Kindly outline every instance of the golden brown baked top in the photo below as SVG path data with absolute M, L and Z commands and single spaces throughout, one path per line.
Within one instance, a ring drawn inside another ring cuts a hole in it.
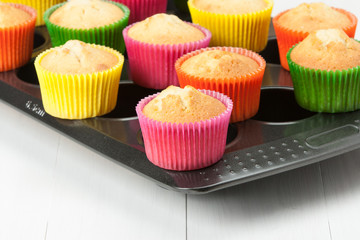
M 302 66 L 314 69 L 329 70 L 340 70 L 352 68 L 360 65 L 360 43 L 351 38 L 349 38 L 345 32 L 339 29 L 327 29 L 325 30 L 319 30 L 311 33 L 293 49 L 290 55 L 292 61 Z
M 52 72 L 66 74 L 80 74 L 93 73 L 103 71 L 109 69 L 117 64 L 119 60 L 117 56 L 105 50 L 100 49 L 90 44 L 85 43 L 78 40 L 69 40 L 62 46 L 54 48 L 47 54 L 43 58 L 40 63 L 41 66 L 47 70 Z
M 191 57 L 185 61 L 184 61 L 180 68 L 186 73 L 193 76 L 218 79 L 223 78 L 233 78 L 241 76 L 254 71 L 259 68 L 259 64 L 251 58 L 237 53 L 227 51 L 219 50 L 209 50 L 200 53 Z
M 128 33 L 129 37 L 138 41 L 147 43 L 156 44 L 177 44 L 196 41 L 203 39 L 205 37 L 204 33 L 195 27 L 183 21 L 176 16 L 170 14 L 160 13 L 147 18 L 140 22 L 136 23 L 129 29 Z
M 67 2 L 62 6 L 54 11 L 49 17 L 49 21 L 56 25 L 69 28 L 82 29 L 86 29 L 104 26 L 111 24 L 120 20 L 124 15 L 124 13 L 119 7 L 112 3 L 99 0 L 72 0 Z
M 243 14 L 260 11 L 268 7 L 268 3 L 266 1 L 262 0 L 192 0 L 193 4 L 196 8 L 209 12 L 221 14 Z
M 209 119 L 218 116 L 226 110 L 226 106 L 218 100 L 201 92 L 190 86 L 185 86 L 184 89 L 174 86 L 170 86 L 164 90 L 155 98 L 150 101 L 143 109 L 144 115 L 151 119 L 163 122 L 180 123 L 196 122 Z
M 8 4 L 0 3 L 0 27 L 6 27 L 15 26 L 19 24 L 23 23 L 30 19 L 31 19 L 31 15 L 23 10 Z
M 323 3 L 303 3 L 294 8 L 289 10 L 281 16 L 279 17 L 278 21 L 280 25 L 293 30 L 300 31 L 309 32 L 314 31 L 319 29 L 336 28 L 343 28 L 350 25 L 351 23 L 350 19 L 344 14 L 330 7 Z

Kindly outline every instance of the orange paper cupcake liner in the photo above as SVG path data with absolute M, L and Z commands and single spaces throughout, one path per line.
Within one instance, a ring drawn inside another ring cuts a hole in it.
M 36 20 L 36 26 L 40 26 L 45 24 L 43 17 L 43 13 L 49 8 L 52 6 L 62 2 L 64 2 L 67 0 L 2 0 L 2 2 L 13 3 L 23 4 L 31 7 L 35 9 L 37 13 L 38 16 Z
M 222 93 L 230 97 L 234 104 L 230 122 L 234 122 L 243 121 L 252 117 L 257 113 L 259 107 L 261 86 L 266 64 L 265 60 L 258 54 L 252 51 L 243 48 L 223 47 L 215 47 L 211 48 L 204 48 L 187 54 L 178 59 L 175 64 L 176 71 L 179 79 L 179 83 L 181 87 L 185 87 L 186 85 L 190 85 L 198 89 L 208 89 Z M 181 65 L 188 59 L 196 55 L 208 50 L 217 50 L 228 51 L 244 55 L 253 59 L 259 64 L 259 68 L 253 72 L 249 72 L 248 74 L 234 78 L 207 78 L 190 75 L 186 73 L 181 69 Z
M 282 67 L 289 71 L 289 68 L 287 60 L 286 55 L 290 48 L 304 39 L 308 36 L 309 32 L 299 31 L 295 31 L 288 28 L 284 27 L 279 24 L 279 18 L 289 10 L 280 13 L 273 18 L 273 24 L 278 44 L 280 60 Z M 349 37 L 353 38 L 355 34 L 357 23 L 357 17 L 353 14 L 345 10 L 337 8 L 333 8 L 336 10 L 346 15 L 350 19 L 351 23 L 350 25 L 342 29 Z
M 25 64 L 30 60 L 33 49 L 34 33 L 35 28 L 35 24 L 37 16 L 35 9 L 25 5 L 20 4 L 16 4 L 8 3 L 10 5 L 25 11 L 31 15 L 30 19 L 23 23 L 15 26 L 5 27 L 0 27 L 0 72 L 7 71 L 17 68 Z

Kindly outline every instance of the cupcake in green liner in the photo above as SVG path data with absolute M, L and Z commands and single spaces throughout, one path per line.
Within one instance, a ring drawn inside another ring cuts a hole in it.
M 122 30 L 127 26 L 130 13 L 129 9 L 124 5 L 116 2 L 101 0 L 74 0 L 64 3 L 58 4 L 48 9 L 44 14 L 44 20 L 50 36 L 53 47 L 62 45 L 69 40 L 74 39 L 80 40 L 87 43 L 92 43 L 107 46 L 124 53 L 125 51 L 125 46 L 122 34 Z
M 287 59 L 293 84 L 295 97 L 298 104 L 305 109 L 316 112 L 322 112 L 333 113 L 354 111 L 360 109 L 360 42 L 348 37 L 344 31 L 339 29 L 327 29 L 312 32 L 303 41 L 291 48 L 287 54 Z

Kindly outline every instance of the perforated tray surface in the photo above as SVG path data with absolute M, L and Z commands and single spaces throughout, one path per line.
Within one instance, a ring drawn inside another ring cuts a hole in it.
M 360 143 L 359 131 L 360 121 L 360 111 L 338 114 L 323 114 L 309 112 L 298 106 L 294 98 L 290 74 L 280 67 L 277 47 L 275 38 L 270 37 L 267 47 L 261 54 L 267 60 L 267 65 L 263 81 L 259 111 L 257 115 L 251 119 L 229 125 L 227 142 L 225 154 L 219 162 L 207 168 L 193 171 L 178 172 L 161 169 L 149 162 L 145 154 L 139 123 L 136 117 L 135 106 L 140 99 L 158 91 L 140 87 L 129 81 L 127 61 L 124 67 L 119 88 L 119 94 L 117 106 L 112 112 L 104 116 L 85 120 L 64 120 L 55 118 L 45 113 L 42 104 L 39 86 L 32 59 L 28 64 L 16 70 L 0 73 L 0 99 L 49 126 L 96 151 L 111 160 L 155 182 L 165 188 L 186 193 L 205 193 L 228 187 L 282 172 L 326 159 L 339 154 L 358 148 Z M 35 35 L 35 46 L 33 58 L 42 51 L 52 46 L 45 27 L 37 27 Z

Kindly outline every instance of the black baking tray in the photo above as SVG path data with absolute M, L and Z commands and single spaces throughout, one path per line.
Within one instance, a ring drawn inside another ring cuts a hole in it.
M 348 113 L 334 114 L 315 113 L 304 110 L 295 101 L 290 74 L 280 66 L 277 45 L 272 28 L 270 29 L 268 45 L 260 54 L 266 59 L 267 63 L 262 86 L 259 113 L 251 119 L 241 122 L 229 124 L 226 149 L 222 159 L 218 163 L 203 169 L 191 171 L 173 171 L 161 169 L 149 162 L 145 154 L 139 122 L 136 116 L 135 107 L 139 100 L 159 91 L 138 86 L 130 80 L 127 60 L 125 63 L 119 87 L 118 99 L 116 108 L 108 114 L 100 117 L 82 120 L 66 120 L 55 118 L 45 113 L 42 103 L 38 82 L 33 62 L 35 57 L 44 50 L 51 47 L 50 39 L 45 27 L 37 27 L 35 33 L 34 50 L 32 60 L 26 65 L 18 69 L 0 73 L 0 99 L 65 135 L 83 144 L 113 161 L 167 189 L 193 194 L 210 192 L 279 173 L 317 162 L 358 148 L 360 143 L 359 129 L 360 123 L 360 110 Z M 189 16 L 185 14 L 182 18 L 189 21 Z

